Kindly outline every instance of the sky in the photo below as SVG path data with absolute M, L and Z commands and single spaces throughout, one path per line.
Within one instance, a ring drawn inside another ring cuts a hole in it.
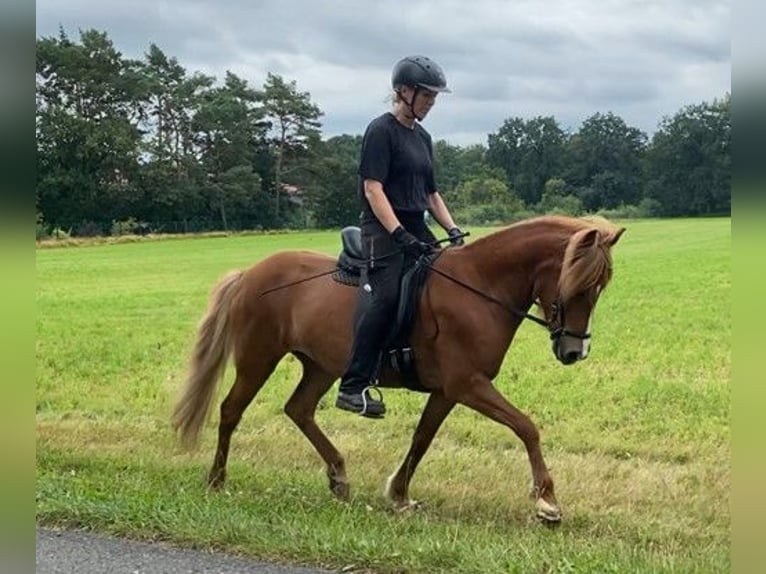
M 93 28 L 105 32 L 125 57 L 142 59 L 152 42 L 191 73 L 199 71 L 222 79 L 229 70 L 260 89 L 269 71 L 295 83 L 299 91 L 307 92 L 322 111 L 322 135 L 361 134 L 371 119 L 390 109 L 390 72 L 396 61 L 407 55 L 423 54 L 441 64 L 453 94 L 441 94 L 423 125 L 434 137 L 459 146 L 482 144 L 511 117 L 554 116 L 564 130 L 574 131 L 592 114 L 612 112 L 651 137 L 663 118 L 672 116 L 686 106 L 715 100 L 731 92 L 731 0 L 306 0 L 36 0 L 36 37 L 55 36 L 61 26 L 72 39 L 79 39 L 79 31 Z

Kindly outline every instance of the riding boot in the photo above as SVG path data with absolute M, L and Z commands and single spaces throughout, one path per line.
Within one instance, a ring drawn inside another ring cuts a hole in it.
M 388 325 L 377 317 L 374 308 L 369 307 L 360 312 L 355 331 L 356 333 L 348 366 L 341 380 L 336 405 L 339 408 L 374 418 L 382 417 L 385 413 L 386 409 L 381 397 L 377 399 L 371 396 L 369 390 L 374 385 L 378 375 L 380 356 L 380 346 L 387 333 Z M 360 301 L 360 308 L 367 307 L 366 302 Z

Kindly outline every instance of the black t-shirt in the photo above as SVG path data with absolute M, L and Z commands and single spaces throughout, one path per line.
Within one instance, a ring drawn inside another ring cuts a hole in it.
M 420 213 L 421 218 L 428 206 L 428 195 L 436 191 L 433 168 L 433 149 L 431 137 L 425 129 L 417 122 L 410 128 L 400 123 L 391 113 L 387 112 L 373 120 L 369 125 L 364 135 L 359 170 L 359 182 L 358 193 L 364 207 L 362 215 L 363 221 L 374 216 L 364 195 L 363 180 L 369 178 L 383 183 L 383 189 L 394 211 L 404 216 Z

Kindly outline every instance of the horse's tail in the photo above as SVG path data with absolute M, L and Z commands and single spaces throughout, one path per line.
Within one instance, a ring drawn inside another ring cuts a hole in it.
M 182 444 L 188 447 L 195 446 L 202 427 L 207 419 L 216 385 L 223 375 L 231 349 L 230 322 L 230 308 L 235 295 L 239 292 L 243 271 L 232 271 L 219 281 L 213 290 L 207 312 L 199 326 L 197 338 L 191 359 L 184 391 L 175 407 L 172 419 L 173 428 L 178 431 Z

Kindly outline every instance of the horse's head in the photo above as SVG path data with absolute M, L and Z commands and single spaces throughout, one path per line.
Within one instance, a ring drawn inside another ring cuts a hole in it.
M 591 337 L 590 328 L 593 311 L 600 295 L 611 279 L 612 271 L 611 247 L 616 244 L 625 229 L 604 222 L 598 225 L 579 230 L 571 235 L 565 249 L 557 280 L 553 276 L 541 285 L 538 300 L 545 313 L 551 335 L 553 353 L 560 362 L 567 365 L 586 358 L 589 354 Z

